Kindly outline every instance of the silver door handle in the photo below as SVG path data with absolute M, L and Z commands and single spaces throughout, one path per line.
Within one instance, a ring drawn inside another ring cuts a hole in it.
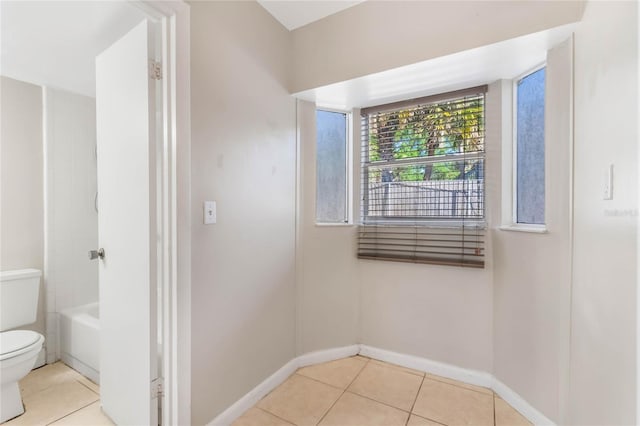
M 104 259 L 105 253 L 103 248 L 101 248 L 97 250 L 90 250 L 88 253 L 89 258 L 90 260 L 94 260 L 98 258 L 103 259 Z

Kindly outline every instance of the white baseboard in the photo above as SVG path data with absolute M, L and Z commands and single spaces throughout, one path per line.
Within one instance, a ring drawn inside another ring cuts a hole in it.
M 360 345 L 350 345 L 352 346 L 341 347 L 307 353 L 295 358 L 297 361 L 297 368 L 313 365 L 325 362 L 331 361 L 356 355 L 360 353 Z
M 330 361 L 355 355 L 359 352 L 359 345 L 352 345 L 350 346 L 330 349 L 304 354 L 291 360 L 224 411 L 211 421 L 207 426 L 228 426 L 245 412 L 256 404 L 262 398 L 282 383 L 299 368 L 307 366 Z
M 448 364 L 410 355 L 403 354 L 364 345 L 360 345 L 360 354 L 378 360 L 383 361 L 447 378 L 474 385 L 491 388 L 494 380 L 492 375 L 485 372 L 463 368 Z
M 405 367 L 448 378 L 469 384 L 485 387 L 491 389 L 527 419 L 535 425 L 555 425 L 552 421 L 532 406 L 518 394 L 492 375 L 485 372 L 464 368 L 419 357 L 394 352 L 364 345 L 360 345 L 360 354 L 374 359 L 391 363 Z
M 532 423 L 539 426 L 546 425 L 554 425 L 554 422 L 552 421 L 522 398 L 522 397 L 499 380 L 495 376 L 491 387 L 494 391 L 498 395 Z
M 554 425 L 553 422 L 532 406 L 516 393 L 489 373 L 464 368 L 419 357 L 399 353 L 364 345 L 353 345 L 344 347 L 335 348 L 308 353 L 294 358 L 211 421 L 207 426 L 228 426 L 270 392 L 282 383 L 299 368 L 320 363 L 326 362 L 359 354 L 374 359 L 448 378 L 470 384 L 490 388 L 514 408 L 535 425 Z
M 207 426 L 228 426 L 245 412 L 259 401 L 263 397 L 287 379 L 292 374 L 296 371 L 296 359 L 293 359 L 237 401 L 211 421 Z

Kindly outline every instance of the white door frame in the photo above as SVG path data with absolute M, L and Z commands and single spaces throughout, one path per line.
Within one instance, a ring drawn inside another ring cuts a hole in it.
M 162 72 L 163 142 L 162 155 L 156 160 L 162 164 L 161 181 L 163 203 L 161 207 L 162 229 L 161 234 L 163 252 L 159 260 L 162 265 L 162 339 L 164 348 L 162 357 L 163 387 L 162 419 L 164 425 L 185 425 L 191 423 L 190 409 L 191 393 L 191 276 L 190 159 L 190 6 L 182 0 L 129 0 L 134 5 L 146 13 L 150 20 L 160 23 L 162 30 Z

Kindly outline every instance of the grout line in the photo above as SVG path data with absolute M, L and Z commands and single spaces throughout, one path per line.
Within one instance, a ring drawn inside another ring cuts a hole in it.
M 336 404 L 342 397 L 346 391 L 347 390 L 343 390 L 339 397 L 338 397 L 326 411 L 319 420 L 316 424 L 317 425 L 321 423 L 322 421 L 326 416 L 332 409 Z
M 370 358 L 360 371 L 347 387 L 342 394 L 339 399 L 345 394 L 343 393 L 349 393 L 369 400 L 386 406 L 409 414 L 407 421 L 410 418 L 411 412 L 391 405 L 389 404 L 355 392 L 348 389 L 355 381 L 366 367 L 366 364 L 373 359 Z M 394 369 L 390 367 L 385 367 L 397 372 L 398 370 Z M 425 377 L 422 376 L 421 387 Z M 382 361 L 372 363 L 376 365 L 381 365 L 377 363 Z M 415 373 L 413 376 L 417 376 Z M 417 393 L 416 396 L 417 399 Z M 415 399 L 414 402 L 415 405 Z
M 80 380 L 78 379 L 74 379 L 75 381 L 98 396 L 99 398 L 100 394 L 90 387 L 84 383 Z
M 308 376 L 299 372 L 302 368 L 306 368 L 307 367 L 303 367 L 298 369 L 290 376 L 286 379 L 288 380 L 291 376 L 296 375 L 301 376 L 305 378 L 310 379 L 322 384 L 327 385 L 340 390 L 344 391 L 351 385 L 364 369 L 369 361 L 365 361 L 363 366 L 358 373 L 354 378 L 344 389 L 335 385 L 328 383 L 325 382 L 316 378 Z M 340 358 L 343 359 L 348 359 L 346 358 Z M 318 364 L 316 365 L 320 365 L 322 364 Z M 352 357 L 347 357 L 350 358 Z M 331 362 L 333 361 L 328 361 Z
M 78 380 L 78 379 L 71 377 L 66 377 L 60 382 L 54 382 L 45 387 L 44 388 L 30 394 L 29 396 L 37 394 L 43 392 L 52 388 L 52 387 L 61 385 L 67 383 L 71 383 L 75 382 L 90 390 L 92 393 L 98 397 L 98 399 L 93 401 L 61 416 L 46 424 L 48 425 L 52 424 L 65 418 L 71 415 L 76 412 L 81 410 L 95 403 L 100 401 L 99 394 L 92 390 Z M 38 370 L 47 368 L 50 370 L 54 368 L 53 365 L 59 364 L 63 366 L 66 371 L 59 373 L 64 376 L 71 372 L 75 373 L 79 375 L 76 371 L 67 366 L 59 360 L 54 363 L 50 364 L 46 364 L 38 368 Z
M 63 416 L 56 419 L 46 424 L 49 425 L 50 425 L 63 419 L 95 403 L 96 402 L 100 401 L 99 400 L 97 401 L 93 401 L 87 404 L 64 415 Z
M 429 373 L 426 374 L 429 374 L 428 378 L 425 374 L 425 378 L 428 379 L 453 386 L 485 395 L 490 396 L 495 393 L 489 388 L 477 385 L 466 384 L 462 382 L 457 381 L 453 379 L 449 379 Z M 491 394 L 475 389 L 466 386 L 476 386 L 491 391 Z M 451 380 L 449 381 L 441 380 L 443 379 Z M 449 382 L 451 381 L 456 382 L 456 383 Z
M 365 368 L 369 362 L 371 360 L 367 360 L 359 371 L 349 384 L 343 389 L 341 394 L 340 395 L 323 415 L 320 419 L 317 424 L 320 424 L 322 421 L 326 416 L 333 408 L 336 404 L 342 397 L 347 391 L 347 390 L 360 375 Z
M 308 379 L 324 385 L 329 386 L 335 389 L 339 390 L 344 391 L 344 389 L 334 385 L 326 383 L 322 381 L 302 374 L 295 373 L 288 377 L 287 380 L 291 378 L 294 375 Z M 272 391 L 272 392 L 276 390 L 279 386 Z
M 370 363 L 371 359 L 367 359 L 362 367 L 358 372 L 352 381 L 345 387 L 345 391 L 354 383 L 364 370 L 367 366 Z
M 438 421 L 420 415 L 414 414 L 416 413 L 412 413 L 410 414 L 419 418 L 421 418 L 430 422 L 435 423 L 439 425 L 448 426 L 444 423 L 442 423 Z
M 317 424 L 321 423 L 331 411 L 337 403 L 347 392 L 353 395 L 367 399 L 371 401 L 403 412 L 408 414 L 406 425 L 409 421 L 412 415 L 440 424 L 440 422 L 413 413 L 417 399 L 427 379 L 477 393 L 493 397 L 493 425 L 496 426 L 495 405 L 495 399 L 497 396 L 494 391 L 490 396 L 488 393 L 466 387 L 464 383 L 456 384 L 458 382 L 451 379 L 455 383 L 439 380 L 440 376 L 434 375 L 427 373 L 423 376 L 417 394 L 409 411 L 402 409 L 361 394 L 349 390 L 350 386 L 357 380 L 369 363 L 373 360 L 375 365 L 382 365 L 389 364 L 388 368 L 401 372 L 404 371 L 394 369 L 395 364 L 388 363 L 360 355 L 360 358 L 364 359 L 364 363 L 358 372 L 346 387 L 343 389 L 339 387 L 299 373 L 300 368 L 290 375 L 285 382 L 295 375 L 305 378 L 341 391 L 340 395 L 331 405 L 322 416 L 319 420 Z M 294 423 L 279 416 L 266 409 L 259 407 L 257 402 L 253 407 L 272 415 L 279 419 L 292 424 Z M 419 377 L 416 373 L 405 372 Z M 269 394 L 278 389 L 281 385 L 271 391 Z M 84 387 L 88 387 L 82 383 Z M 483 388 L 485 387 L 477 386 Z
M 421 371 L 401 366 L 401 365 L 390 363 L 383 361 L 377 360 L 373 360 L 374 364 L 400 372 L 417 376 L 425 378 L 426 373 Z
M 267 410 L 257 406 L 257 404 L 252 407 L 253 408 L 255 408 L 266 413 L 275 417 L 285 422 L 294 426 L 295 426 L 295 422 L 294 424 L 293 422 L 283 418 Z M 251 407 L 250 409 L 246 411 L 243 415 L 247 413 L 247 412 L 251 410 Z
M 411 414 L 411 412 L 401 408 L 396 407 L 384 402 L 379 401 L 368 396 L 364 395 L 351 391 L 348 390 L 344 393 L 349 393 L 356 396 L 364 398 L 379 404 L 404 412 L 404 413 Z
M 415 397 L 412 405 L 410 409 L 410 413 L 408 419 L 407 417 L 407 422 L 406 424 L 408 425 L 409 420 L 414 409 L 419 395 L 423 385 L 424 384 L 425 376 L 423 376 L 418 390 Z
M 333 407 L 337 401 L 344 394 L 346 390 L 331 384 L 322 381 L 312 377 L 310 377 L 298 372 L 303 368 L 299 368 L 285 379 L 284 383 L 296 375 L 336 389 L 342 391 L 340 395 L 319 421 L 320 422 Z M 283 384 L 281 384 L 273 389 L 266 395 L 257 402 L 252 407 L 258 408 L 262 410 L 279 418 L 279 417 L 270 411 L 262 408 L 258 407 L 259 402 L 278 389 Z M 359 375 L 369 361 L 371 359 L 367 359 L 358 373 L 350 383 L 347 387 L 351 385 Z M 291 423 L 290 421 L 281 418 L 287 422 Z M 250 410 L 246 410 L 245 413 L 248 411 Z

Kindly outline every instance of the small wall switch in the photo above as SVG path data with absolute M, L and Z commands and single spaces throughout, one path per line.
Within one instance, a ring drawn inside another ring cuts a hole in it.
M 603 200 L 613 200 L 613 177 L 614 165 L 610 164 L 605 170 L 603 178 Z
M 204 201 L 203 206 L 204 224 L 215 224 L 217 220 L 216 201 Z

